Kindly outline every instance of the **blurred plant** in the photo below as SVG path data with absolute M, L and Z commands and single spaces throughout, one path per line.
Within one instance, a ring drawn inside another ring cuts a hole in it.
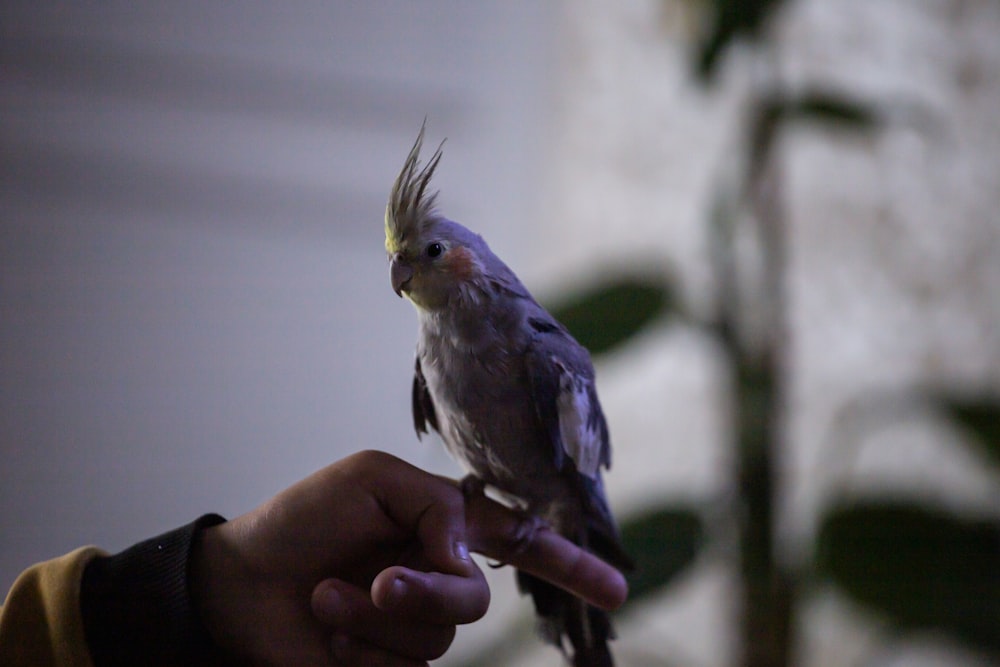
M 748 99 L 742 167 L 733 181 L 719 186 L 708 222 L 716 293 L 709 321 L 698 321 L 676 308 L 674 287 L 659 279 L 626 277 L 568 298 L 551 310 L 597 356 L 622 345 L 650 322 L 669 316 L 695 327 L 716 341 L 728 371 L 729 414 L 735 495 L 727 510 L 726 525 L 737 526 L 740 591 L 740 664 L 744 667 L 783 667 L 793 662 L 795 615 L 808 593 L 827 583 L 880 614 L 898 630 L 935 629 L 988 654 L 1000 656 L 1000 522 L 962 516 L 919 498 L 839 496 L 821 510 L 811 560 L 790 563 L 788 554 L 777 554 L 775 519 L 783 497 L 776 473 L 784 443 L 788 391 L 785 252 L 787 224 L 782 206 L 783 180 L 775 149 L 785 128 L 803 121 L 835 126 L 854 132 L 878 132 L 891 117 L 877 104 L 859 101 L 839 92 L 821 89 L 790 91 L 770 74 Z M 714 529 L 695 501 L 663 503 L 623 522 L 624 540 L 639 565 L 628 607 L 663 590 L 694 561 Z M 708 13 L 692 65 L 698 79 L 708 86 L 735 38 L 766 40 L 766 23 L 782 3 L 778 0 L 701 0 Z M 1000 400 L 993 396 L 968 396 L 939 387 L 920 393 L 920 401 L 978 443 L 995 472 L 1000 461 Z M 899 419 L 898 409 L 880 410 L 877 403 L 866 404 L 867 413 L 882 419 Z M 481 664 L 497 664 L 498 652 L 490 650 Z M 747 260 L 745 240 L 758 256 Z M 884 403 L 912 402 L 912 394 Z M 495 650 L 516 643 L 502 638 Z M 865 435 L 854 428 L 852 438 Z

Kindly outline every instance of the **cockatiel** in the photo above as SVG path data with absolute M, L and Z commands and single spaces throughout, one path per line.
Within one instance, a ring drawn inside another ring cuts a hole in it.
M 386 247 L 393 291 L 411 300 L 417 311 L 419 329 L 412 394 L 412 413 L 418 437 L 432 428 L 440 434 L 448 450 L 469 472 L 462 489 L 472 493 L 488 484 L 516 506 L 624 571 L 632 568 L 604 493 L 601 470 L 611 465 L 611 451 L 608 430 L 594 385 L 594 371 L 588 353 L 567 330 L 536 302 L 512 271 L 494 254 L 480 236 L 436 213 L 434 193 L 427 186 L 441 158 L 441 147 L 423 168 L 418 160 L 424 133 L 423 126 L 390 192 L 385 219 Z M 606 613 L 533 576 L 517 572 L 519 588 L 533 597 L 542 637 L 556 646 L 578 667 L 606 667 L 614 664 L 607 644 L 614 634 Z

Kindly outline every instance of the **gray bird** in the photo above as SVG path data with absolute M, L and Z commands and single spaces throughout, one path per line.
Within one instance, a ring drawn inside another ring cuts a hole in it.
M 422 168 L 419 159 L 424 132 L 423 126 L 390 192 L 385 219 L 386 245 L 393 291 L 413 302 L 419 325 L 411 408 L 418 437 L 432 428 L 439 433 L 450 454 L 470 473 L 462 483 L 465 492 L 481 492 L 487 484 L 518 508 L 622 570 L 632 569 L 604 492 L 601 469 L 611 466 L 611 450 L 607 425 L 595 390 L 594 371 L 587 350 L 556 320 L 536 302 L 511 269 L 492 252 L 482 238 L 461 225 L 439 215 L 435 207 L 436 192 L 428 192 L 428 184 L 441 158 L 441 147 Z M 527 573 L 517 572 L 519 588 L 533 597 L 542 637 L 559 648 L 576 667 L 606 667 L 614 664 L 607 643 L 614 635 L 606 613 Z

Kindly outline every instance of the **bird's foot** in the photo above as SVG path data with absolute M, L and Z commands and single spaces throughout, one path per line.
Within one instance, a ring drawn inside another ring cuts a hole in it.
M 483 479 L 473 474 L 468 474 L 459 481 L 459 486 L 466 501 L 485 495 L 485 490 L 486 484 Z
M 550 528 L 547 522 L 535 514 L 523 508 L 516 507 L 510 509 L 519 516 L 518 524 L 511 533 L 509 541 L 510 547 L 509 551 L 513 555 L 520 555 L 526 552 L 533 542 L 538 532 Z M 459 481 L 459 487 L 466 502 L 485 496 L 486 481 L 474 474 L 468 474 Z M 487 563 L 490 567 L 495 569 L 505 566 L 507 562 L 501 560 Z
M 521 515 L 520 521 L 511 535 L 510 544 L 510 552 L 514 555 L 524 554 L 530 547 L 539 531 L 550 529 L 549 524 L 540 517 L 525 510 L 514 510 Z M 508 563 L 501 561 L 487 563 L 492 568 L 496 569 L 504 566 Z
M 513 553 L 518 554 L 523 554 L 530 547 L 539 531 L 549 529 L 548 523 L 537 515 L 522 511 L 522 518 L 513 536 Z

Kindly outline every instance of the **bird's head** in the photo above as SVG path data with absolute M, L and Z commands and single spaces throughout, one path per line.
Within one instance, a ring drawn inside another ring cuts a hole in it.
M 391 286 L 398 296 L 407 296 L 419 309 L 431 311 L 447 307 L 457 296 L 468 295 L 484 275 L 483 258 L 489 252 L 482 238 L 462 226 L 439 215 L 434 206 L 437 193 L 428 191 L 428 184 L 442 156 L 440 145 L 426 165 L 421 165 L 419 158 L 424 132 L 422 128 L 391 190 L 385 214 L 385 245 L 390 265 Z

